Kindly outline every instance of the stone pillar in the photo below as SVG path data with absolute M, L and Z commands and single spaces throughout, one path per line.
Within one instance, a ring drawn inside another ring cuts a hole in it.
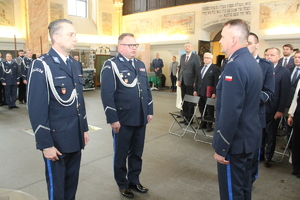
M 114 15 L 113 36 L 118 37 L 122 32 L 122 10 L 123 4 L 122 0 L 114 0 Z
M 49 48 L 48 32 L 49 16 L 49 9 L 48 5 L 49 5 L 47 0 L 26 0 L 26 20 L 27 22 L 26 27 L 27 31 L 26 38 L 26 49 L 31 49 L 34 54 L 39 53 L 43 54 L 44 53 L 48 52 Z

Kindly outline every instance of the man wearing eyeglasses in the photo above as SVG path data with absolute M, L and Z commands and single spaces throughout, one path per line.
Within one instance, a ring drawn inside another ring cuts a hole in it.
M 101 97 L 107 120 L 111 126 L 114 146 L 114 176 L 120 191 L 123 196 L 130 198 L 135 197 L 131 190 L 132 189 L 145 194 L 149 190 L 141 184 L 139 178 L 142 166 L 142 156 L 144 144 L 146 125 L 151 121 L 153 113 L 153 108 L 152 97 L 148 81 L 146 69 L 144 63 L 135 58 L 138 45 L 135 40 L 133 34 L 129 33 L 124 33 L 119 36 L 118 43 L 118 55 L 115 57 L 106 61 L 101 72 Z

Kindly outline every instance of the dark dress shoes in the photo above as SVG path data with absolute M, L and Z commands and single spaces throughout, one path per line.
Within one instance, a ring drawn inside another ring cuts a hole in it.
M 18 106 L 14 106 L 11 108 L 20 108 Z
M 266 162 L 265 160 L 264 166 L 268 168 L 271 167 L 272 163 L 270 159 L 266 159 Z
M 148 189 L 140 184 L 136 184 L 138 185 L 130 185 L 131 188 L 137 190 L 139 192 L 143 193 L 147 193 L 148 191 Z
M 134 196 L 134 195 L 130 189 L 128 188 L 124 188 L 126 189 L 120 189 L 121 194 L 126 197 L 129 198 L 133 198 Z

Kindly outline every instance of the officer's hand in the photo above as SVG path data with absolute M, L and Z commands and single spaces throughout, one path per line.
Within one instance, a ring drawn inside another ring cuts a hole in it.
M 215 161 L 216 159 L 218 163 L 219 162 L 221 164 L 228 165 L 229 163 L 229 161 L 225 160 L 225 157 L 221 156 L 216 153 L 214 155 Z
M 110 124 L 112 128 L 115 133 L 118 133 L 121 126 L 119 122 L 119 121 L 115 122 Z
M 287 122 L 289 126 L 292 126 L 293 124 L 293 118 L 292 117 L 288 117 L 288 121 Z
M 21 84 L 19 83 L 21 82 L 17 82 L 17 85 Z
M 198 96 L 197 92 L 195 92 L 197 91 L 193 92 L 193 96 Z
M 6 86 L 6 83 L 2 83 L 3 86 Z
M 87 145 L 90 139 L 89 138 L 88 132 L 84 132 L 84 136 L 85 146 Z
M 181 87 L 181 82 L 180 81 L 176 81 L 178 82 L 178 87 Z
M 27 84 L 27 80 L 23 80 L 23 83 L 26 84 Z
M 154 115 L 147 115 L 147 119 L 148 123 L 152 120 L 153 116 Z
M 282 112 L 278 112 L 278 110 L 275 114 L 274 118 L 275 120 L 283 116 L 283 113 Z
M 212 94 L 211 98 L 215 99 L 216 98 L 216 94 Z
M 43 154 L 45 158 L 51 160 L 51 161 L 55 161 L 59 160 L 58 155 L 63 155 L 54 147 L 50 147 L 52 148 L 48 148 L 43 150 Z

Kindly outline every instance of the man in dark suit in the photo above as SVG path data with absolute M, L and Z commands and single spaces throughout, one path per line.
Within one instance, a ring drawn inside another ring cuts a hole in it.
M 27 97 L 28 111 L 30 120 L 36 141 L 36 148 L 42 151 L 46 170 L 46 177 L 49 199 L 62 200 L 71 200 L 75 199 L 78 182 L 81 157 L 81 150 L 89 141 L 87 120 L 84 100 L 83 95 L 83 77 L 78 62 L 68 56 L 69 52 L 74 49 L 77 41 L 76 32 L 72 22 L 66 19 L 61 19 L 53 21 L 48 25 L 49 33 L 52 43 L 52 47 L 49 52 L 34 60 L 29 70 Z
M 101 97 L 106 116 L 107 123 L 111 124 L 114 148 L 114 176 L 120 191 L 123 196 L 130 198 L 135 197 L 130 188 L 132 188 L 144 194 L 149 190 L 141 184 L 139 177 L 142 167 L 142 156 L 144 145 L 146 126 L 151 120 L 153 115 L 153 103 L 150 88 L 148 81 L 146 69 L 144 63 L 135 58 L 138 45 L 135 40 L 134 35 L 130 33 L 124 33 L 119 36 L 118 43 L 118 50 L 119 54 L 115 57 L 106 61 L 103 66 L 101 73 Z
M 290 44 L 285 44 L 283 47 L 283 56 L 285 57 L 280 58 L 278 62 L 279 65 L 286 68 L 290 69 L 294 67 L 295 66 L 294 63 L 294 58 L 292 56 L 293 50 L 293 46 Z
M 255 152 L 260 147 L 261 129 L 261 125 L 259 119 L 259 108 L 262 83 L 262 73 L 260 67 L 247 48 L 247 43 L 249 32 L 249 28 L 246 22 L 239 19 L 237 19 L 226 22 L 221 34 L 222 36 L 220 42 L 222 46 L 222 51 L 228 58 L 228 62 L 222 73 L 217 86 L 216 125 L 212 144 L 215 151 L 214 157 L 217 161 L 219 184 L 220 199 L 251 199 L 251 167 Z
M 275 79 L 275 90 L 274 95 L 272 100 L 266 103 L 266 129 L 263 135 L 261 151 L 261 156 L 265 156 L 265 161 L 264 166 L 269 168 L 272 164 L 272 157 L 273 157 L 276 145 L 276 136 L 279 123 L 282 116 L 285 110 L 287 103 L 290 86 L 290 73 L 288 69 L 281 66 L 278 62 L 280 58 L 280 49 L 273 47 L 268 49 L 267 54 L 267 59 L 271 61 L 274 65 Z M 265 144 L 267 139 L 267 145 Z
M 258 56 L 258 50 L 260 45 L 259 43 L 259 39 L 257 35 L 251 32 L 248 38 L 248 48 L 250 52 L 258 63 L 262 71 L 263 77 L 263 85 L 261 90 L 260 101 L 260 111 L 259 113 L 261 125 L 262 125 L 261 136 L 261 138 L 263 134 L 263 130 L 266 126 L 266 116 L 265 114 L 266 110 L 265 106 L 266 102 L 271 101 L 274 94 L 275 86 L 274 69 L 273 64 L 269 61 L 265 59 Z M 264 159 L 263 155 L 260 159 L 260 147 L 256 152 L 252 167 L 252 182 L 254 182 L 257 178 L 258 177 L 259 161 Z
M 220 73 L 220 68 L 216 65 L 212 64 L 213 55 L 208 52 L 204 54 L 204 64 L 201 68 L 197 70 L 195 81 L 194 91 L 193 95 L 195 96 L 199 96 L 201 97 L 199 101 L 199 111 L 203 117 L 203 113 L 207 98 L 216 98 L 216 88 L 218 81 Z M 208 123 L 204 122 L 200 125 L 202 129 L 207 128 L 206 131 L 208 132 L 212 131 L 212 123 Z M 207 109 L 207 114 L 206 116 L 210 117 L 214 117 L 214 107 L 212 106 L 208 106 Z
M 300 65 L 298 61 L 296 62 L 294 58 L 293 57 L 294 61 L 294 65 L 296 65 L 288 70 L 290 70 L 291 77 L 290 75 L 291 86 L 290 88 L 289 95 L 287 105 L 288 109 L 290 106 L 292 101 L 297 85 L 298 81 L 300 78 Z M 299 57 L 300 51 L 297 51 L 295 54 L 296 55 L 297 53 Z
M 181 93 L 182 99 L 183 101 L 185 94 L 192 95 L 193 95 L 194 90 L 194 86 L 196 73 L 200 67 L 201 64 L 199 55 L 196 54 L 192 52 L 192 47 L 191 43 L 185 43 L 184 47 L 186 54 L 183 54 L 180 59 L 180 62 L 178 76 L 178 85 L 181 89 Z M 191 103 L 187 103 L 185 102 L 182 107 L 183 116 L 184 116 L 189 122 L 193 114 L 194 105 Z M 187 123 L 184 119 L 181 123 Z
M 157 52 L 154 60 L 153 58 L 152 65 L 153 69 L 154 68 L 155 75 L 159 77 L 160 79 L 161 85 L 157 86 L 157 87 L 161 87 L 163 83 L 162 82 L 162 71 L 163 65 L 164 67 L 163 61 L 160 57 L 159 59 L 159 55 Z

